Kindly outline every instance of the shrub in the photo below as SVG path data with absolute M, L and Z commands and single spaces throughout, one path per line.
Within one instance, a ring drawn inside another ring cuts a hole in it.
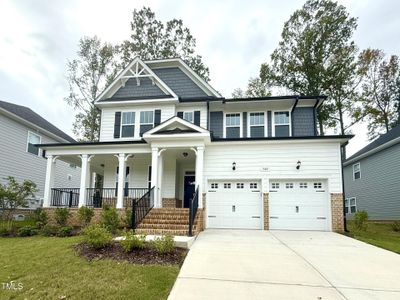
M 391 224 L 392 230 L 396 232 L 400 232 L 400 221 L 396 221 L 392 223 Z
M 130 252 L 134 249 L 144 249 L 146 245 L 146 236 L 144 235 L 136 236 L 133 230 L 132 230 L 125 232 L 124 239 L 120 241 L 121 245 L 123 248 L 125 252 Z
M 131 227 L 132 223 L 131 225 L 132 219 L 132 210 L 126 209 L 125 210 L 125 220 L 124 218 L 125 226 L 127 227 Z
M 95 209 L 84 206 L 83 206 L 79 208 L 78 213 L 78 218 L 82 226 L 85 227 L 89 225 L 94 215 L 94 210 Z
M 150 242 L 151 247 L 155 249 L 156 250 L 158 254 L 165 254 L 173 252 L 175 248 L 174 244 L 174 240 L 172 236 L 168 235 L 160 237 L 156 237 L 153 241 Z
M 107 229 L 96 224 L 97 225 L 92 225 L 87 227 L 84 231 L 84 241 L 90 246 L 94 248 L 99 249 L 103 248 L 111 244 L 112 240 L 112 236 L 108 230 Z
M 62 227 L 58 229 L 57 236 L 61 237 L 65 237 L 70 236 L 72 235 L 73 227 L 69 226 L 64 226 L 66 227 Z
M 355 213 L 354 218 L 354 223 L 357 230 L 361 230 L 365 231 L 367 227 L 368 215 L 369 214 L 365 211 L 359 211 Z
M 69 209 L 67 208 L 56 208 L 55 213 L 55 219 L 57 224 L 62 227 L 65 227 L 67 223 L 68 219 L 70 215 Z
M 41 208 L 37 208 L 32 215 L 32 219 L 35 223 L 38 228 L 41 228 L 47 224 L 48 220 L 48 216 L 46 212 Z
M 55 226 L 48 224 L 44 226 L 43 227 L 40 231 L 40 234 L 44 236 L 53 236 L 57 235 L 58 231 L 59 231 L 59 227 L 57 226 Z
M 104 206 L 102 211 L 101 214 L 101 222 L 103 226 L 104 227 L 109 231 L 112 233 L 115 233 L 119 226 L 119 217 L 116 209 L 108 206 Z
M 9 228 L 5 227 L 0 227 L 0 237 L 6 237 L 10 235 L 11 231 Z
M 34 227 L 30 226 L 25 226 L 20 228 L 19 228 L 17 232 L 17 235 L 21 237 L 24 237 L 36 235 L 38 234 L 38 230 Z

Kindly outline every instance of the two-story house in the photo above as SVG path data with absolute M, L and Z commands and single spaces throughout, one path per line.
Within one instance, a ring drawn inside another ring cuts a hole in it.
M 28 199 L 28 204 L 30 208 L 41 207 L 44 195 L 45 178 L 47 161 L 45 155 L 45 151 L 39 149 L 35 144 L 42 143 L 75 143 L 76 141 L 39 115 L 27 107 L 4 101 L 0 101 L 0 138 L 2 142 L 0 144 L 0 183 L 5 184 L 7 183 L 6 177 L 11 176 L 15 178 L 19 183 L 25 180 L 31 180 L 37 185 L 38 191 L 33 198 Z M 54 176 L 54 184 L 57 186 L 62 186 L 68 189 L 79 186 L 80 180 L 80 170 L 76 164 L 60 161 L 57 165 L 57 172 Z
M 81 166 L 81 180 L 78 206 L 86 205 L 98 207 L 107 203 L 121 209 L 134 203 L 138 227 L 153 232 L 169 232 L 167 226 L 158 227 L 157 220 L 172 214 L 178 209 L 199 208 L 206 228 L 280 229 L 343 231 L 343 204 L 341 166 L 341 146 L 352 136 L 319 136 L 316 127 L 317 110 L 325 101 L 324 96 L 288 96 L 233 99 L 224 98 L 212 87 L 195 73 L 180 58 L 145 61 L 135 58 L 104 91 L 95 102 L 102 112 L 100 141 L 96 143 L 84 143 L 44 144 L 40 147 L 46 150 L 48 158 L 45 199 L 45 206 L 50 207 L 58 205 L 57 188 L 64 188 L 53 183 L 56 159 L 75 163 Z M 89 189 L 89 174 L 93 171 L 103 176 L 103 188 Z M 170 228 L 183 229 L 182 224 L 172 223 Z M 141 220 L 150 211 L 149 216 Z

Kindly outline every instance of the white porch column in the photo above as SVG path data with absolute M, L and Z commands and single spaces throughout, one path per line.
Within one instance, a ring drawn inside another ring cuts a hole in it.
M 197 150 L 196 157 L 196 166 L 195 175 L 196 187 L 198 187 L 198 194 L 199 208 L 203 207 L 202 199 L 203 187 L 203 178 L 204 158 L 204 147 L 200 146 L 195 150 Z
M 162 192 L 163 178 L 163 174 L 164 164 L 163 166 L 164 161 L 163 159 L 162 152 L 165 150 L 160 150 L 158 153 L 158 177 L 157 181 L 158 189 L 158 207 L 162 207 Z
M 125 155 L 126 154 L 122 153 L 118 155 L 119 167 L 118 166 L 119 172 L 118 172 L 117 201 L 116 208 L 123 208 L 124 190 L 125 180 L 126 174 L 126 164 Z
M 57 157 L 52 157 L 54 156 L 50 155 L 46 157 L 48 158 L 47 159 L 46 176 L 45 181 L 44 194 L 43 207 L 50 207 L 51 201 L 51 190 L 53 187 L 54 183 L 55 165 L 55 161 Z
M 158 164 L 159 166 L 158 159 L 158 148 L 153 146 L 152 151 L 151 171 L 151 187 L 154 187 L 154 203 L 155 207 L 162 207 L 159 206 L 158 197 Z
M 79 202 L 78 206 L 81 207 L 86 205 L 86 190 L 89 186 L 90 178 L 90 158 L 92 157 L 86 154 L 83 154 L 80 156 L 81 160 L 81 174 L 80 185 Z

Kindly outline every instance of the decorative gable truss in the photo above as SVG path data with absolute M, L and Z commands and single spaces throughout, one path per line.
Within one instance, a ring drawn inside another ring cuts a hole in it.
M 103 102 L 113 97 L 113 96 L 119 89 L 124 87 L 128 80 L 133 79 L 136 81 L 136 84 L 139 88 L 141 85 L 141 80 L 145 78 L 150 79 L 153 85 L 157 86 L 162 92 L 165 96 L 169 96 L 167 100 L 178 100 L 178 96 L 174 93 L 172 89 L 167 86 L 139 57 L 135 57 L 134 59 L 116 78 L 100 95 L 97 99 L 95 103 Z

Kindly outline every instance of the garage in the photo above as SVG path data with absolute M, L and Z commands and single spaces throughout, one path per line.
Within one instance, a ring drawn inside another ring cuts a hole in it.
M 229 180 L 223 181 L 208 181 L 207 206 L 207 228 L 214 228 L 249 229 L 262 229 L 263 224 L 261 186 L 261 182 L 256 180 L 237 180 L 233 181 Z
M 329 205 L 328 207 L 329 200 L 326 181 L 320 180 L 270 180 L 269 193 L 269 228 L 272 230 L 315 230 L 326 231 L 330 230 Z

